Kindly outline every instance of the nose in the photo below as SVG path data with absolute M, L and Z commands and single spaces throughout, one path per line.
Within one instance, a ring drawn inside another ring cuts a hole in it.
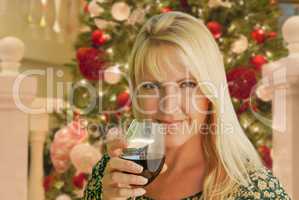
M 162 87 L 163 88 L 161 92 L 162 93 L 160 97 L 159 106 L 159 112 L 164 115 L 173 115 L 178 113 L 181 111 L 180 106 L 180 94 L 177 86 L 173 84 L 169 85 L 169 84 Z

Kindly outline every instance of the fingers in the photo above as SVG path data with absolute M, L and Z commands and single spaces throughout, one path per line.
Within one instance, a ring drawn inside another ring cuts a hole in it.
M 109 173 L 113 171 L 120 171 L 137 174 L 141 173 L 143 171 L 143 167 L 142 166 L 135 163 L 131 161 L 122 159 L 118 157 L 115 157 L 111 158 L 107 165 L 106 169 L 108 170 L 108 174 Z
M 141 176 L 131 174 L 127 174 L 119 172 L 112 172 L 103 177 L 102 180 L 103 184 L 110 187 L 112 186 L 122 188 L 131 188 L 131 185 L 136 185 L 134 186 L 141 185 L 139 186 L 145 185 L 148 181 L 148 179 Z
M 106 193 L 109 193 L 109 196 L 114 197 L 127 197 L 125 198 L 132 197 L 141 196 L 146 193 L 145 189 L 141 188 L 135 188 L 131 189 L 125 188 L 111 188 L 107 189 Z
M 102 179 L 103 190 L 103 194 L 107 199 L 116 198 L 126 198 L 135 196 L 139 196 L 144 195 L 146 191 L 142 188 L 138 188 L 135 186 L 144 185 L 149 181 L 145 178 L 136 174 L 143 172 L 143 167 L 131 161 L 125 160 L 118 157 L 112 157 L 109 161 L 105 169 L 104 176 Z M 133 173 L 135 174 L 128 174 Z
M 125 139 L 123 138 L 115 138 L 115 139 L 109 142 L 108 141 L 107 147 L 107 151 L 110 157 L 116 157 L 121 155 L 123 149 L 126 148 L 127 148 L 127 143 Z
M 141 176 L 131 174 L 127 174 L 119 172 L 113 172 L 111 173 L 110 174 L 110 184 L 113 185 L 117 185 L 119 187 L 123 187 L 125 185 L 145 185 L 148 181 L 148 179 Z

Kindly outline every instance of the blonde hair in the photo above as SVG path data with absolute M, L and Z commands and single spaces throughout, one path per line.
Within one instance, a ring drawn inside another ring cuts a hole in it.
M 251 183 L 248 170 L 248 165 L 252 166 L 256 169 L 262 167 L 260 159 L 255 149 L 245 134 L 238 121 L 227 88 L 223 58 L 218 46 L 210 32 L 202 21 L 190 15 L 180 12 L 169 12 L 154 16 L 146 22 L 138 34 L 134 44 L 129 62 L 129 75 L 134 86 L 136 83 L 136 79 L 142 72 L 145 66 L 158 77 L 160 75 L 157 62 L 159 54 L 156 47 L 160 45 L 170 45 L 175 46 L 188 69 L 198 82 L 211 82 L 218 88 L 224 85 L 226 89 L 222 95 L 222 101 L 218 98 L 209 98 L 214 113 L 209 120 L 216 124 L 215 134 L 210 133 L 204 136 L 203 143 L 204 156 L 207 162 L 207 171 L 205 175 L 203 190 L 203 200 L 221 200 L 226 199 L 238 185 L 242 185 L 246 186 Z M 221 123 L 226 124 L 231 124 L 234 131 L 233 133 L 224 133 L 220 131 Z M 213 90 L 204 84 L 200 86 L 202 91 L 207 97 L 213 96 Z M 224 109 L 221 117 L 220 108 Z

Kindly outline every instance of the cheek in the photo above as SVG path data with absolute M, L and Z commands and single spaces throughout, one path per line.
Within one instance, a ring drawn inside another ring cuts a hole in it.
M 209 106 L 209 100 L 203 95 L 198 95 L 186 94 L 182 96 L 182 107 L 184 112 L 188 115 L 190 119 L 204 119 L 207 114 L 207 113 Z
M 137 111 L 142 114 L 147 115 L 155 114 L 157 111 L 159 104 L 157 99 L 153 98 L 148 98 L 150 99 L 138 99 L 137 102 L 138 102 L 137 106 L 134 107 L 139 110 Z

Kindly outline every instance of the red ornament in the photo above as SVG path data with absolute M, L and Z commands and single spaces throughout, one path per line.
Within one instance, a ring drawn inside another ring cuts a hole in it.
M 79 175 L 73 177 L 72 181 L 74 186 L 80 189 L 83 189 L 85 180 L 87 180 L 87 178 L 85 174 L 83 173 L 82 173 L 78 174 Z
M 130 95 L 128 91 L 126 91 L 119 93 L 117 96 L 117 105 L 120 107 L 129 106 L 131 104 Z
M 236 67 L 229 71 L 227 75 L 227 78 L 229 90 L 231 96 L 234 97 L 238 99 L 247 99 L 249 96 L 253 87 L 257 82 L 256 76 L 256 72 L 252 69 L 244 67 Z
M 249 107 L 249 101 L 246 101 L 243 103 L 242 104 L 238 110 L 237 113 L 239 115 L 246 111 Z
M 270 0 L 270 5 L 276 5 L 277 4 L 277 0 Z
M 122 113 L 120 112 L 116 112 L 115 115 L 114 115 L 117 121 L 121 121 L 120 120 L 122 116 Z
M 183 11 L 189 13 L 191 12 L 191 6 L 189 4 L 188 0 L 180 0 L 180 5 Z
M 89 3 L 85 3 L 83 10 L 84 10 L 84 13 L 89 13 Z
M 271 149 L 265 145 L 261 145 L 263 146 L 260 146 L 258 150 L 259 150 L 260 153 L 265 166 L 270 169 L 272 169 L 272 164 L 273 164 L 271 156 Z
M 250 62 L 255 68 L 256 70 L 260 71 L 263 65 L 267 63 L 268 61 L 266 57 L 262 55 L 257 55 L 252 57 L 251 56 Z
M 246 111 L 250 108 L 250 103 L 249 101 L 244 101 L 246 102 L 243 102 L 239 109 L 237 111 L 237 115 L 239 115 Z M 252 106 L 251 109 L 256 112 L 257 112 L 257 108 L 256 105 L 251 105 Z
M 277 32 L 271 31 L 273 32 L 268 32 L 267 35 L 268 40 L 269 39 L 273 39 L 277 37 Z
M 79 48 L 77 52 L 77 59 L 79 63 L 80 72 L 86 79 L 91 80 L 99 80 L 103 78 L 103 73 L 105 68 L 107 64 L 106 59 L 106 52 L 100 49 L 91 48 L 83 47 L 84 48 Z
M 171 12 L 173 10 L 169 7 L 163 7 L 161 10 L 162 14 L 163 13 Z
M 215 39 L 217 39 L 221 37 L 222 35 L 222 29 L 223 29 L 221 24 L 216 21 L 210 21 L 212 22 L 208 22 L 207 26 L 213 35 Z
M 109 122 L 110 118 L 110 115 L 108 113 L 104 113 L 104 114 L 102 118 L 102 119 L 105 123 Z
M 94 45 L 99 46 L 103 45 L 107 40 L 107 38 L 104 33 L 103 31 L 99 30 L 95 30 L 92 34 L 92 41 Z
M 54 180 L 53 176 L 46 176 L 45 178 L 44 176 L 43 185 L 43 186 L 46 192 L 49 191 L 49 190 L 52 186 L 54 182 Z
M 266 35 L 263 29 L 257 28 L 255 30 L 251 32 L 251 35 L 253 39 L 254 40 L 259 44 L 264 43 L 266 38 Z

